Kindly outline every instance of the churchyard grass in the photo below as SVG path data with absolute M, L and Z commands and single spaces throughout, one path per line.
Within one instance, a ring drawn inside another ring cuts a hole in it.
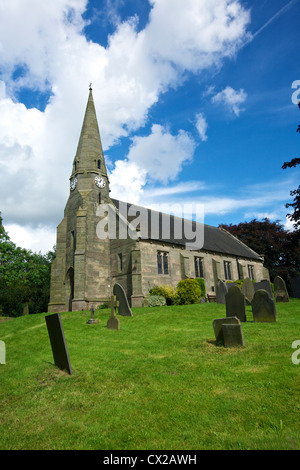
M 29 315 L 0 323 L 0 339 L 6 343 L 6 365 L 0 365 L 0 449 L 90 449 L 117 450 L 144 449 L 148 450 L 255 449 L 300 449 L 300 384 L 299 380 L 300 366 L 292 363 L 292 343 L 300 338 L 300 299 L 291 299 L 291 303 L 277 304 L 278 319 L 277 323 L 254 323 L 250 307 L 246 308 L 247 322 L 242 324 L 246 347 L 228 349 L 214 344 L 213 319 L 225 317 L 225 306 L 213 303 L 197 305 L 133 309 L 133 317 L 120 317 L 120 331 L 106 329 L 111 310 L 95 310 L 96 325 L 87 325 L 91 312 L 62 313 L 61 317 L 73 372 L 71 376 L 54 366 L 45 320 L 45 314 Z

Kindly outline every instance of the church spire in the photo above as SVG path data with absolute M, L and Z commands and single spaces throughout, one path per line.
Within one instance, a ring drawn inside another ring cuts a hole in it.
M 94 103 L 91 85 L 90 83 L 89 90 L 89 95 L 82 127 L 74 163 L 72 175 L 83 172 L 95 172 L 94 170 L 100 170 L 102 172 L 96 171 L 96 173 L 100 173 L 104 176 L 107 175 L 103 152 L 101 140 Z

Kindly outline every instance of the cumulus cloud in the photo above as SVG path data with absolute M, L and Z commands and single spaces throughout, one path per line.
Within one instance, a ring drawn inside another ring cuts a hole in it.
M 223 105 L 232 113 L 237 117 L 239 116 L 242 111 L 245 109 L 240 106 L 247 100 L 247 95 L 243 89 L 239 91 L 234 90 L 232 87 L 228 86 L 225 89 L 218 93 L 212 98 L 212 102 Z
M 197 129 L 199 134 L 202 141 L 206 141 L 207 139 L 207 134 L 206 134 L 208 126 L 206 119 L 203 113 L 198 113 L 196 116 L 196 121 L 195 125 Z
M 53 0 L 49 3 L 38 0 L 0 0 L 0 185 L 1 210 L 5 221 L 11 223 L 27 223 L 37 227 L 37 222 L 57 224 L 62 216 L 69 189 L 68 180 L 78 140 L 87 98 L 87 87 L 91 81 L 104 150 L 110 148 L 122 137 L 128 137 L 147 122 L 149 110 L 169 88 L 181 84 L 186 72 L 199 73 L 210 66 L 220 66 L 223 59 L 234 54 L 248 37 L 247 26 L 250 20 L 249 12 L 236 0 L 152 0 L 149 20 L 144 29 L 138 30 L 136 17 L 123 22 L 116 17 L 116 27 L 106 46 L 87 40 L 84 34 L 85 23 L 83 16 L 89 0 Z M 136 176 L 134 180 L 135 193 L 141 193 L 146 182 L 152 178 L 166 183 L 175 179 L 184 164 L 191 160 L 194 148 L 194 142 L 183 129 L 175 136 L 162 127 L 155 125 L 149 137 L 135 137 L 126 162 L 117 162 L 112 172 L 112 181 L 122 170 Z M 44 109 L 28 108 L 17 100 L 23 89 L 45 94 L 48 99 Z M 129 185 L 123 184 L 124 197 L 131 196 Z M 150 159 L 152 145 L 156 153 Z M 173 151 L 175 156 L 170 166 Z

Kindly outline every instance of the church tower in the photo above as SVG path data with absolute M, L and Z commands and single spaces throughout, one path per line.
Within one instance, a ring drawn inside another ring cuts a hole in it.
M 107 300 L 111 296 L 110 277 L 110 244 L 108 239 L 98 239 L 96 229 L 99 218 L 96 213 L 100 204 L 111 203 L 109 192 L 109 184 L 93 98 L 92 91 L 90 87 L 88 100 L 82 128 L 70 178 L 70 194 L 64 212 L 64 217 L 57 230 L 56 257 L 52 264 L 49 312 L 84 310 Z

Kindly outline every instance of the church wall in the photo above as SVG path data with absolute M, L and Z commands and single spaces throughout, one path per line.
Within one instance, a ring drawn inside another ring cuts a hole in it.
M 245 278 L 248 277 L 248 265 L 253 266 L 253 270 L 256 282 L 268 278 L 268 273 L 261 263 L 251 259 L 239 258 L 234 256 L 208 252 L 187 250 L 182 246 L 156 242 L 152 241 L 140 241 L 141 252 L 142 278 L 142 289 L 143 295 L 147 297 L 151 288 L 156 285 L 168 285 L 172 286 L 176 289 L 178 282 L 183 279 L 196 277 L 195 272 L 195 257 L 202 258 L 203 272 L 207 293 L 213 293 L 218 279 L 225 279 L 224 260 L 230 263 L 232 281 L 239 279 L 239 277 Z M 168 274 L 158 274 L 157 255 L 158 252 L 167 253 L 168 261 Z M 238 262 L 240 272 L 240 276 L 238 271 Z

